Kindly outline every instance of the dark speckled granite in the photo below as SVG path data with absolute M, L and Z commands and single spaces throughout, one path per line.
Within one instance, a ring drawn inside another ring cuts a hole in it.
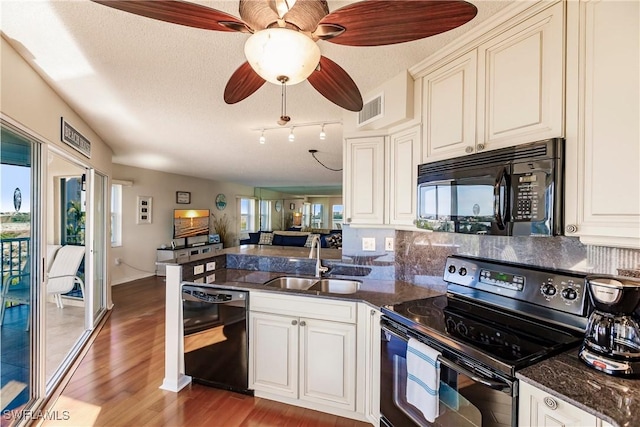
M 440 294 L 440 292 L 416 286 L 405 282 L 393 280 L 378 280 L 361 277 L 349 277 L 361 282 L 360 290 L 352 294 L 336 294 L 311 291 L 288 290 L 266 286 L 263 284 L 273 278 L 283 276 L 284 273 L 233 269 L 216 271 L 216 279 L 212 286 L 221 286 L 236 289 L 245 289 L 258 290 L 270 292 L 291 293 L 308 296 L 315 296 L 365 302 L 377 308 L 387 305 L 392 305 L 411 300 L 426 298 Z M 334 275 L 333 277 L 347 277 Z
M 531 384 L 576 406 L 616 426 L 625 427 L 635 427 L 640 426 L 640 379 L 624 379 L 607 375 L 589 367 L 578 359 L 578 349 L 574 349 L 522 370 L 516 374 L 517 378 Z

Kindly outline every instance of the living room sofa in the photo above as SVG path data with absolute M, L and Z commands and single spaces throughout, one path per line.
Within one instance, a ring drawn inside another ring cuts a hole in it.
M 322 248 L 342 248 L 342 230 L 329 230 L 329 232 L 300 231 L 298 230 L 285 230 L 283 231 L 262 231 L 249 233 L 249 238 L 240 240 L 240 245 L 248 244 L 261 245 L 283 246 L 304 247 L 310 247 L 311 240 L 309 236 L 313 234 L 319 235 Z

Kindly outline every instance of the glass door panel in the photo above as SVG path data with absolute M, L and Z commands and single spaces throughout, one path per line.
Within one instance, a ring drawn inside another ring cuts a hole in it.
M 92 246 L 92 271 L 90 276 L 92 279 L 90 292 L 88 292 L 88 296 L 91 300 L 91 318 L 89 324 L 95 326 L 105 308 L 106 273 L 107 221 L 108 215 L 106 207 L 106 202 L 108 194 L 108 182 L 107 177 L 99 173 L 95 172 L 91 174 L 92 202 L 91 228 L 92 232 L 91 238 Z
M 66 157 L 51 151 L 49 153 L 46 183 L 48 196 L 45 216 L 47 223 L 47 248 L 57 248 L 48 263 L 48 268 L 45 286 L 46 290 L 43 300 L 45 307 L 45 376 L 49 389 L 55 385 L 80 347 L 90 328 L 91 302 L 87 300 L 88 272 L 85 244 L 86 236 L 87 210 L 86 204 L 87 194 L 86 178 L 89 170 Z
M 0 405 L 4 415 L 23 408 L 34 394 L 32 388 L 34 374 L 31 365 L 31 357 L 35 351 L 31 341 L 38 322 L 33 322 L 35 309 L 31 306 L 37 294 L 37 284 L 39 280 L 37 269 L 38 263 L 31 260 L 37 259 L 38 247 L 31 242 L 36 242 L 34 220 L 31 208 L 38 192 L 34 188 L 34 184 L 37 180 L 37 169 L 32 168 L 33 147 L 31 142 L 2 126 L 1 132 L 0 163 L 1 201 L 0 199 L 2 262 L 2 288 L 0 292 L 0 330 L 1 336 L 0 371 L 1 375 L 0 392 Z

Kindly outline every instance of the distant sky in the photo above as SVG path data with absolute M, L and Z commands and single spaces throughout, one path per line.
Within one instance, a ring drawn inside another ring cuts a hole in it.
M 0 189 L 1 193 L 0 202 L 0 212 L 15 212 L 13 197 L 15 189 L 19 188 L 22 195 L 22 202 L 19 212 L 24 213 L 30 212 L 30 167 L 25 167 L 2 164 L 0 168 Z

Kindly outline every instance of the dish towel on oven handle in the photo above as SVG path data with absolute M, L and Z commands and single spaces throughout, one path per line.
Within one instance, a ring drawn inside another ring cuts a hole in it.
M 426 345 L 414 338 L 410 338 L 407 347 L 407 387 L 406 394 L 407 402 L 419 409 L 429 422 L 434 422 L 439 414 L 439 394 L 440 372 L 440 361 L 438 360 L 439 352 Z

